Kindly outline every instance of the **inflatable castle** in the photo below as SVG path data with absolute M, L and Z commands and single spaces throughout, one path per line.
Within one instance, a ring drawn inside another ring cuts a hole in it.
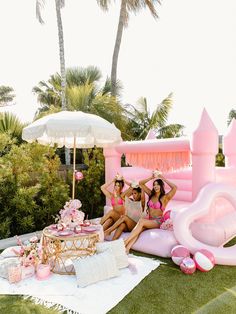
M 106 182 L 111 181 L 118 172 L 128 180 L 140 180 L 149 176 L 152 170 L 157 168 L 162 171 L 165 177 L 175 183 L 178 188 L 177 193 L 167 206 L 166 210 L 171 210 L 171 218 L 173 222 L 173 231 L 158 229 L 145 230 L 133 246 L 134 250 L 165 257 L 170 257 L 172 248 L 179 244 L 184 245 L 193 254 L 200 249 L 205 249 L 213 252 L 217 264 L 226 265 L 236 265 L 236 245 L 225 248 L 225 244 L 236 236 L 236 120 L 232 120 L 227 133 L 223 138 L 223 152 L 225 156 L 225 167 L 215 167 L 215 160 L 219 145 L 219 138 L 217 129 L 204 108 L 198 127 L 189 138 L 155 139 L 151 131 L 145 140 L 139 141 L 123 142 L 112 148 L 104 148 Z M 133 167 L 121 167 L 121 157 L 124 153 L 126 162 Z M 108 198 L 106 202 L 105 211 L 111 207 Z

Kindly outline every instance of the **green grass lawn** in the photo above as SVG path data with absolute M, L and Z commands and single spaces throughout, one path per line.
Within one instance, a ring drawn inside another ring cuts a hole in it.
M 231 266 L 215 266 L 210 272 L 206 273 L 198 271 L 191 275 L 185 275 L 180 270 L 170 259 L 158 258 L 160 260 L 166 263 L 154 270 L 115 307 L 108 314 L 161 313 L 180 313 L 217 314 L 219 313 L 236 314 L 236 267 Z M 8 296 L 0 296 L 0 313 L 5 314 L 52 314 L 59 313 L 55 310 L 47 309 L 41 306 L 33 304 L 29 301 L 17 296 Z M 155 258 L 157 257 L 135 252 L 138 255 Z

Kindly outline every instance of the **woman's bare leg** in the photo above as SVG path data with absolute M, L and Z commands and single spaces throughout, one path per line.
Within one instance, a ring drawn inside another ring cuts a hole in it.
M 113 240 L 115 240 L 119 238 L 122 233 L 122 232 L 127 231 L 128 231 L 127 225 L 124 223 L 122 223 L 116 230 L 116 231 L 112 239 Z
M 112 210 L 108 211 L 102 218 L 101 217 L 100 224 L 103 225 L 107 219 L 111 217 L 111 212 L 114 210 Z
M 103 226 L 104 233 L 105 235 L 105 230 L 107 230 L 114 222 L 112 218 L 108 218 L 103 224 L 102 226 Z
M 124 221 L 124 216 L 123 216 L 119 218 L 111 227 L 106 230 L 104 234 L 106 235 L 110 235 L 110 233 L 120 226 Z
M 110 212 L 109 218 L 103 223 L 103 228 L 104 232 L 106 230 L 115 222 L 120 218 L 120 213 L 117 213 L 117 212 L 113 210 L 111 211 Z
M 132 231 L 135 227 L 137 223 L 133 220 L 127 216 L 123 216 L 126 218 L 124 218 L 124 222 L 126 223 L 128 230 L 128 231 Z
M 129 252 L 133 245 L 137 240 L 139 236 L 138 234 L 137 236 L 132 239 L 128 244 L 126 247 L 126 253 L 129 254 Z
M 118 231 L 114 235 L 112 239 L 113 240 L 118 239 L 123 231 L 132 231 L 136 224 L 136 222 L 132 220 L 132 219 L 125 215 L 121 217 L 113 224 L 113 225 L 104 232 L 105 237 L 106 236 L 110 235 L 110 233 L 116 229 L 124 223 L 125 223 L 126 228 L 124 230 L 124 226 Z M 122 232 L 119 231 L 122 230 Z
M 126 238 L 124 242 L 126 247 L 129 243 L 131 241 L 135 238 L 137 239 L 137 238 L 144 229 L 148 229 L 157 228 L 159 227 L 159 224 L 154 220 L 150 220 L 142 218 L 138 221 L 138 222 L 134 229 L 132 231 L 128 238 Z

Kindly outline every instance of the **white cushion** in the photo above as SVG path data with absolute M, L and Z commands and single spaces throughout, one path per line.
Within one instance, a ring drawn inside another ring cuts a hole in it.
M 79 287 L 84 287 L 90 284 L 95 283 L 99 281 L 114 277 L 119 275 L 119 271 L 116 264 L 115 258 L 111 251 L 108 250 L 100 254 L 96 254 L 91 256 L 82 257 L 72 261 L 75 269 L 77 279 L 77 283 Z
M 110 249 L 113 254 L 114 254 L 118 269 L 123 268 L 124 268 L 128 266 L 128 257 L 126 253 L 125 247 L 123 239 L 120 239 L 112 241 L 100 242 L 96 243 L 96 247 L 97 253 L 99 253 L 103 252 L 108 249 Z
M 18 252 L 20 252 L 21 246 L 11 246 L 13 247 L 9 247 L 4 250 L 0 255 L 0 256 L 4 258 L 15 257 L 17 256 L 16 252 Z M 14 250 L 16 251 L 15 253 Z
M 20 265 L 20 259 L 15 257 L 14 258 L 12 257 L 13 258 L 8 258 L 1 260 L 0 261 L 0 277 L 2 277 L 8 279 L 8 268 L 13 266 L 17 266 Z

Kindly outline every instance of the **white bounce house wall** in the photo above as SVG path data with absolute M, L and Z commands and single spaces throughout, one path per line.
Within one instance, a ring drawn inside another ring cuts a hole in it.
M 191 139 L 186 138 L 162 139 L 149 139 L 141 141 L 124 142 L 111 149 L 104 149 L 106 181 L 112 180 L 118 171 L 128 180 L 139 180 L 149 176 L 152 170 L 157 168 L 164 172 L 165 176 L 176 184 L 178 188 L 176 195 L 169 203 L 167 208 L 172 210 L 172 217 L 174 224 L 174 232 L 158 229 L 146 230 L 135 244 L 133 248 L 144 252 L 166 257 L 170 255 L 171 248 L 178 243 L 185 244 L 193 253 L 198 248 L 211 248 L 216 258 L 216 262 L 220 264 L 236 265 L 236 246 L 227 249 L 222 246 L 236 235 L 236 200 L 234 203 L 234 194 L 236 198 L 236 147 L 235 143 L 236 133 L 236 120 L 232 121 L 228 133 L 224 138 L 224 151 L 226 164 L 224 168 L 215 167 L 215 157 L 218 152 L 218 131 L 204 108 L 198 128 L 193 132 Z M 126 154 L 126 159 L 133 167 L 121 167 L 121 155 Z M 195 203 L 205 209 L 195 215 L 196 208 Z M 111 204 L 107 198 L 105 211 Z M 191 221 L 184 218 L 191 215 Z M 150 237 L 155 241 L 150 243 Z M 224 191 L 219 194 L 219 190 Z M 152 182 L 149 182 L 151 188 Z

